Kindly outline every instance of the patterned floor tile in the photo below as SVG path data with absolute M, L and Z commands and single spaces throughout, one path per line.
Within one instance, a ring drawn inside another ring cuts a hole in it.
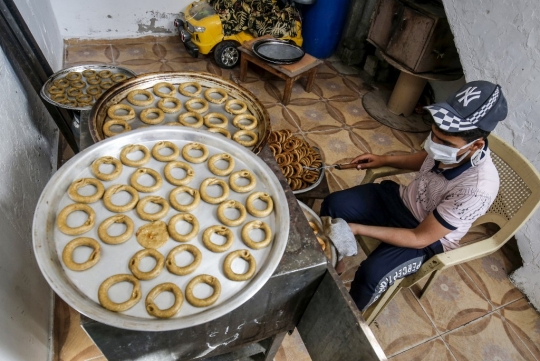
M 395 361 L 455 361 L 455 359 L 446 345 L 443 340 L 439 337 L 436 338 L 390 358 L 390 360 Z
M 311 132 L 335 130 L 342 128 L 343 123 L 329 115 L 330 112 L 328 103 L 321 101 L 318 99 L 308 99 L 304 98 L 302 103 L 296 102 L 291 102 L 287 107 L 291 115 L 297 119 L 301 129 L 305 132 Z
M 521 360 L 534 361 L 535 359 L 531 353 L 505 320 L 501 316 L 498 312 L 494 312 L 473 322 L 444 335 L 443 339 L 450 349 L 457 361 L 484 360 L 510 360 L 517 361 Z
M 270 107 L 267 106 L 267 110 L 270 116 L 271 125 L 272 129 L 288 129 L 292 131 L 290 132 L 296 133 L 300 131 L 300 129 L 293 118 L 290 115 L 287 108 L 283 106 L 279 105 L 275 105 Z
M 537 360 L 540 360 L 540 316 L 528 302 L 523 298 L 506 306 L 499 311 L 506 321 L 533 354 Z
M 321 151 L 324 160 L 326 164 L 346 163 L 359 154 L 364 153 L 361 149 L 362 145 L 358 143 L 352 132 L 339 128 L 333 130 L 324 132 L 313 132 L 304 134 L 306 138 L 313 146 L 317 146 Z
M 65 67 L 86 64 L 112 64 L 114 60 L 113 53 L 110 45 L 106 44 L 102 45 L 81 46 L 79 45 L 66 46 L 65 51 Z

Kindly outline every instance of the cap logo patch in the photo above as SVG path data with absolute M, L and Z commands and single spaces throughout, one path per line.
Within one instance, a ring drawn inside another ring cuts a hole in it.
M 463 102 L 463 107 L 467 107 L 469 103 L 473 100 L 480 98 L 481 94 L 481 91 L 474 91 L 478 88 L 476 87 L 470 87 L 465 90 L 464 91 L 457 94 L 456 93 L 456 98 L 462 95 L 464 96 L 460 98 L 459 97 L 458 102 Z

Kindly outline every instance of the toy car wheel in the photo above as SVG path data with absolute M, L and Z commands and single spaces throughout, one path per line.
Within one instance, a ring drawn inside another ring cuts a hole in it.
M 237 64 L 239 60 L 239 52 L 237 48 L 238 45 L 232 41 L 224 41 L 217 45 L 214 51 L 214 57 L 217 64 L 221 67 L 227 69 L 233 68 Z

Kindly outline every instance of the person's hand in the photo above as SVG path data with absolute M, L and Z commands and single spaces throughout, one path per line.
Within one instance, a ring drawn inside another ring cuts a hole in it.
M 386 165 L 384 161 L 384 157 L 382 156 L 368 153 L 359 156 L 355 158 L 350 162 L 353 163 L 358 163 L 357 169 L 367 169 L 378 168 Z

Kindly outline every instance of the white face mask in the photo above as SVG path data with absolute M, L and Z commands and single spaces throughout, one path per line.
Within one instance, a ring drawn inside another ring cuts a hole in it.
M 470 146 L 478 140 L 475 140 L 467 144 L 460 148 L 455 148 L 448 146 L 436 143 L 432 141 L 432 134 L 431 131 L 425 142 L 424 147 L 429 156 L 430 156 L 435 160 L 447 165 L 452 164 L 456 164 L 462 161 L 470 152 L 470 150 L 466 152 L 457 159 L 457 155 L 459 151 L 466 148 Z

